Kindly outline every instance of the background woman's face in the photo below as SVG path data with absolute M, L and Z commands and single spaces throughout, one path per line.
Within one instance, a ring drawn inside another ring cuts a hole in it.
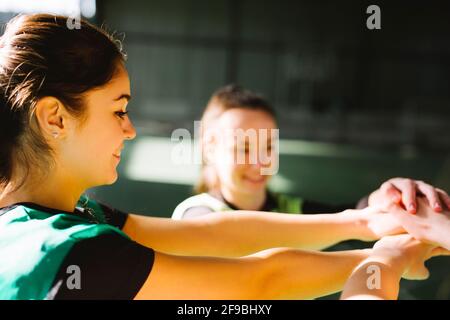
M 120 154 L 126 139 L 133 139 L 137 134 L 128 116 L 120 113 L 126 111 L 128 100 L 130 96 L 130 82 L 126 69 L 121 65 L 111 81 L 102 87 L 88 92 L 85 97 L 87 118 L 73 131 L 64 153 L 65 161 L 71 169 L 71 172 L 76 172 L 79 178 L 84 179 L 84 183 L 90 187 L 99 185 L 115 183 L 117 177 L 117 166 L 120 161 Z
M 261 173 L 262 167 L 269 167 L 278 159 L 272 151 L 272 147 L 271 130 L 277 129 L 276 121 L 267 112 L 259 110 L 237 109 L 232 109 L 223 113 L 217 121 L 215 132 L 214 162 L 217 174 L 222 188 L 226 188 L 231 192 L 248 193 L 261 192 L 265 189 L 270 177 Z M 253 139 L 250 135 L 239 141 L 237 137 L 239 131 L 255 134 Z M 261 153 L 269 158 L 260 157 Z M 261 133 L 266 131 L 266 135 Z

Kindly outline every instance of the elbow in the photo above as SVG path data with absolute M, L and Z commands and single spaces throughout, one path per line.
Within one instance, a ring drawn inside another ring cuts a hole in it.
M 265 259 L 256 259 L 250 264 L 252 265 L 251 270 L 248 270 L 246 278 L 244 282 L 246 284 L 244 285 L 245 289 L 242 293 L 244 294 L 241 299 L 248 300 L 271 300 L 279 298 L 275 289 L 275 283 L 273 275 L 270 274 L 268 266 L 268 261 Z
M 284 255 L 285 249 L 283 248 L 278 248 L 274 249 L 270 249 L 262 251 L 254 255 L 257 273 L 255 271 L 256 278 L 253 287 L 253 294 L 256 299 L 268 300 L 283 299 L 286 295 L 289 288 L 284 282 L 286 277 L 282 263 L 283 259 L 279 255 Z

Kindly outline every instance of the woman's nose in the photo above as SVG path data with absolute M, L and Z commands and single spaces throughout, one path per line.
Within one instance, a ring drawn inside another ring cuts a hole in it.
M 136 136 L 136 131 L 134 126 L 129 118 L 127 117 L 126 121 L 124 123 L 124 129 L 125 139 L 130 140 L 134 139 Z
M 270 156 L 262 154 L 257 154 L 251 159 L 250 164 L 258 168 L 269 166 L 272 160 Z

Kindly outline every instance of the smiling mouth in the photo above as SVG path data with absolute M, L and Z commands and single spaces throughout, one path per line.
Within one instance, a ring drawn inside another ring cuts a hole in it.
M 118 152 L 113 154 L 113 156 L 119 159 L 121 158 L 121 154 L 123 147 L 118 151 Z
M 253 183 L 263 183 L 265 180 L 265 178 L 263 177 L 255 179 L 247 177 L 245 177 L 245 179 Z

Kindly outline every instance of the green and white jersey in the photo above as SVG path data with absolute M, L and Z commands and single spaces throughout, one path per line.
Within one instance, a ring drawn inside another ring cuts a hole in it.
M 119 229 L 125 222 L 126 214 L 117 219 L 118 212 L 113 209 L 107 211 L 106 206 L 83 197 L 74 212 L 66 212 L 45 207 L 32 203 L 19 203 L 0 209 L 0 299 L 80 299 L 133 298 L 147 277 L 153 262 L 153 250 L 146 248 L 141 248 Z M 65 283 L 70 275 L 67 271 L 71 265 L 80 268 L 80 288 L 68 288 Z M 141 275 L 135 277 L 129 278 L 130 272 Z M 119 287 L 115 287 L 114 281 L 117 281 Z M 136 267 L 137 262 L 144 267 Z M 128 282 L 121 281 L 124 276 Z M 121 221 L 117 224 L 111 220 Z
M 172 219 L 176 220 L 180 220 L 188 217 L 199 216 L 213 212 L 237 210 L 232 204 L 226 202 L 226 200 L 222 198 L 216 197 L 208 193 L 203 193 L 191 197 L 185 200 L 178 205 L 173 212 Z M 274 193 L 268 193 L 265 203 L 261 209 L 261 211 L 268 211 L 286 213 L 299 214 L 303 212 L 301 210 L 303 201 L 302 199 Z

